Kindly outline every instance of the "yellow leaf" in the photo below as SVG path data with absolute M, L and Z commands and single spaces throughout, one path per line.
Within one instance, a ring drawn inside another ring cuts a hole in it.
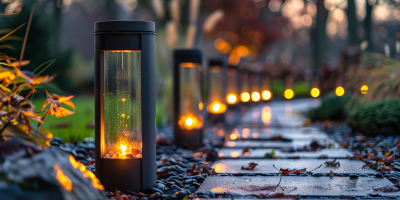
M 71 100 L 69 100 L 61 102 L 71 107 L 75 110 L 75 106 Z
M 47 100 L 46 99 L 44 103 L 43 103 L 41 111 L 43 112 L 45 107 L 51 103 L 51 102 Z
M 56 108 L 51 108 L 51 114 L 56 117 L 63 117 L 68 116 L 75 113 L 75 112 L 68 110 L 62 107 L 54 107 Z

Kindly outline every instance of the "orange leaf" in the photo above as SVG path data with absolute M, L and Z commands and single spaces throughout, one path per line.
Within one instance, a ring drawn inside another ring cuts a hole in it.
M 75 106 L 72 101 L 69 100 L 61 102 L 71 107 L 75 110 Z
M 49 109 L 51 110 L 51 114 L 56 117 L 63 117 L 68 116 L 75 113 L 75 112 L 68 110 L 62 107 L 57 107 Z

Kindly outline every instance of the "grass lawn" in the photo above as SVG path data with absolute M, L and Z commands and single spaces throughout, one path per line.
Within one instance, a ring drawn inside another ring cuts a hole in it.
M 82 97 L 78 96 L 73 98 L 72 100 L 76 107 L 75 114 L 66 117 L 58 118 L 53 117 L 55 116 L 50 115 L 47 117 L 41 127 L 47 129 L 52 133 L 54 137 L 59 137 L 65 141 L 63 142 L 71 142 L 82 141 L 86 137 L 94 137 L 94 129 L 88 128 L 87 130 L 86 126 L 94 119 L 94 97 Z M 35 111 L 39 111 L 45 99 L 43 98 L 34 98 L 33 103 L 36 107 Z M 57 124 L 65 123 L 71 126 L 57 129 Z M 73 109 L 66 105 L 61 105 L 68 109 L 72 110 Z M 39 115 L 44 115 L 44 112 Z

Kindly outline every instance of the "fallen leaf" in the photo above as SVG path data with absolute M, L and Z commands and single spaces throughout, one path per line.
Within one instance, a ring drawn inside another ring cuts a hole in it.
M 395 188 L 388 186 L 383 186 L 385 187 L 376 188 L 372 187 L 372 188 L 374 191 L 378 191 L 386 193 L 396 192 L 399 191 L 397 188 Z
M 255 162 L 251 162 L 247 165 L 249 166 L 247 167 L 242 166 L 241 169 L 244 170 L 252 170 L 259 164 L 253 163 Z

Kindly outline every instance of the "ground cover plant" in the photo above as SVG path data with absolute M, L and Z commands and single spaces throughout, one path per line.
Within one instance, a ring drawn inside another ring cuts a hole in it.
M 347 120 L 347 124 L 351 127 L 353 131 L 360 132 L 367 136 L 388 135 L 397 135 L 400 131 L 400 101 L 391 99 L 385 99 L 387 100 L 375 101 L 360 106 L 351 111 L 348 119 Z
M 344 119 L 345 115 L 346 107 L 348 103 L 351 98 L 351 94 L 346 94 L 340 97 L 339 97 L 332 93 L 328 93 L 322 97 L 322 101 L 320 106 L 316 108 L 311 109 L 308 114 L 311 120 L 340 120 Z

